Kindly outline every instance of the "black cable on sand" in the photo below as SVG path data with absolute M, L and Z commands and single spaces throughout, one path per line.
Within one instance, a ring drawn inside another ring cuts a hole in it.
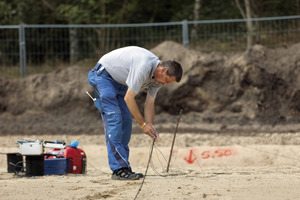
M 150 153 L 148 162 L 144 176 L 142 182 L 138 191 L 134 199 L 135 200 L 137 199 L 137 197 L 141 190 L 146 177 L 149 166 L 151 160 L 154 144 L 155 140 L 154 138 L 152 145 Z

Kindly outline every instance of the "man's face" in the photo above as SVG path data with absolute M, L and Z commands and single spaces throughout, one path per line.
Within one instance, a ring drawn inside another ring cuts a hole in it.
M 158 83 L 163 84 L 165 86 L 168 84 L 172 83 L 176 81 L 176 77 L 174 76 L 168 76 L 166 73 L 166 71 L 163 71 L 159 76 L 155 77 L 155 81 Z

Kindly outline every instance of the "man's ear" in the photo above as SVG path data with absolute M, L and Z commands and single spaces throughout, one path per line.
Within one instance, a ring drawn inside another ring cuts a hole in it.
M 164 67 L 162 67 L 162 72 L 167 72 L 168 70 L 168 68 Z

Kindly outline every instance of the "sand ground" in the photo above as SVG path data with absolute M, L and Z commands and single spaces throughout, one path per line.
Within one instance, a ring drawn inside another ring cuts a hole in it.
M 219 200 L 267 200 L 289 200 L 300 199 L 300 145 L 300 133 L 289 133 L 271 134 L 263 133 L 250 136 L 232 136 L 228 134 L 221 135 L 216 133 L 202 134 L 177 134 L 169 173 L 166 172 L 167 163 L 174 134 L 160 133 L 160 140 L 154 147 L 152 158 L 145 181 L 137 199 L 196 199 Z M 131 181 L 115 181 L 110 179 L 111 173 L 107 163 L 104 135 L 83 135 L 71 135 L 49 136 L 45 135 L 9 136 L 0 136 L 0 153 L 7 153 L 19 152 L 16 141 L 25 138 L 33 138 L 43 140 L 51 140 L 62 139 L 68 142 L 75 140 L 79 141 L 79 146 L 87 153 L 87 174 L 74 174 L 30 177 L 19 176 L 7 172 L 6 154 L 0 154 L 0 176 L 1 200 L 12 200 L 19 199 L 26 200 L 41 199 L 46 200 L 59 199 L 63 200 L 76 199 L 81 200 L 86 199 L 90 200 L 99 199 L 134 199 L 143 180 Z M 130 143 L 131 149 L 131 156 L 130 160 L 133 170 L 139 172 L 145 172 L 151 147 L 151 141 L 147 136 L 140 134 L 134 134 Z

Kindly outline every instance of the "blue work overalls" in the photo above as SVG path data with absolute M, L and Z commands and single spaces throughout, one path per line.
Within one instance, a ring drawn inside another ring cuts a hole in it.
M 131 114 L 124 100 L 125 95 L 128 87 L 118 83 L 114 80 L 104 68 L 101 64 L 97 63 L 93 70 L 90 71 L 88 75 L 88 82 L 94 89 L 95 98 L 94 102 L 98 110 L 100 111 L 104 126 L 105 135 L 107 148 L 109 165 L 112 171 L 125 167 L 131 170 L 129 162 L 129 149 L 128 144 L 130 140 L 132 128 L 132 119 Z

